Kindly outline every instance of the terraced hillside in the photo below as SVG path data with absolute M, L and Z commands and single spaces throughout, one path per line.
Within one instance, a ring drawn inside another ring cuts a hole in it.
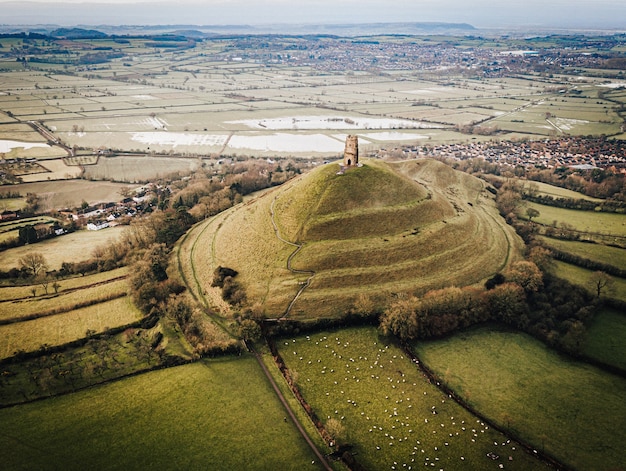
M 238 281 L 245 287 L 250 304 L 261 305 L 269 316 L 312 317 L 341 315 L 363 294 L 382 304 L 394 293 L 423 291 L 452 285 L 461 286 L 481 282 L 501 269 L 518 254 L 521 243 L 496 211 L 492 195 L 486 190 L 485 183 L 436 161 L 420 160 L 389 164 L 373 160 L 339 175 L 337 164 L 328 164 L 198 226 L 182 248 L 182 266 L 195 273 L 195 291 L 212 295 L 217 305 L 219 294 L 210 288 L 211 273 L 219 264 L 239 271 Z M 304 288 L 290 309 L 290 303 L 305 284 Z

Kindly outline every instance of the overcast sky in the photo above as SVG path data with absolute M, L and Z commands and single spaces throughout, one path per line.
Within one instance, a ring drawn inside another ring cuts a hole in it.
M 62 25 L 135 24 L 192 24 L 199 25 L 305 23 L 432 22 L 464 22 L 479 27 L 517 26 L 626 29 L 626 0 L 202 0 L 166 0 L 160 2 L 153 0 L 40 0 L 35 2 L 8 0 L 0 0 L 0 24 L 20 24 L 53 23 Z

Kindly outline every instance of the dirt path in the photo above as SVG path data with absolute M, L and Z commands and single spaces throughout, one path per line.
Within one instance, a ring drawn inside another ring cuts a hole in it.
M 319 460 L 322 466 L 328 471 L 333 471 L 333 470 L 328 463 L 325 458 L 307 434 L 300 422 L 299 422 L 290 406 L 263 361 L 260 354 L 255 351 L 252 347 L 249 347 L 270 383 L 276 394 L 286 410 L 288 414 L 300 433 Z
M 284 318 L 288 316 L 293 306 L 305 289 L 309 287 L 316 273 L 311 270 L 300 270 L 292 268 L 292 261 L 302 248 L 304 244 L 298 244 L 287 240 L 282 237 L 275 221 L 274 205 L 276 201 L 277 195 L 273 200 L 270 207 L 271 220 L 276 237 L 281 241 L 296 248 L 287 259 L 287 269 L 294 274 L 304 274 L 309 275 L 305 283 L 304 282 L 289 304 L 284 314 L 279 318 Z

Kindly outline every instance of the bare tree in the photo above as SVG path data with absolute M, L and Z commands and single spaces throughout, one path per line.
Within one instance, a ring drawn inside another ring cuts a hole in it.
M 29 272 L 32 277 L 35 278 L 43 272 L 45 272 L 48 268 L 48 264 L 44 256 L 41 253 L 35 252 L 26 255 L 19 259 L 19 264 L 21 268 Z
M 588 283 L 590 287 L 594 292 L 599 299 L 602 295 L 612 291 L 613 287 L 614 281 L 612 277 L 606 273 L 601 271 L 596 271 L 590 278 Z

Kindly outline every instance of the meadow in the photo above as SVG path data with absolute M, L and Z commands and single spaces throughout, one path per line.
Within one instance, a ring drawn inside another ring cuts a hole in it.
M 93 304 L 125 295 L 129 289 L 126 279 L 118 279 L 70 291 L 65 288 L 65 283 L 57 281 L 58 285 L 56 294 L 52 280 L 48 287 L 48 294 L 44 294 L 44 288 L 39 285 L 32 285 L 27 288 L 29 292 L 28 297 L 4 302 L 0 302 L 0 322 L 10 320 L 17 320 L 25 318 L 30 318 L 39 314 L 69 311 L 74 307 L 87 301 Z M 34 288 L 37 296 L 31 295 Z
M 94 333 L 102 333 L 114 328 L 131 324 L 139 320 L 144 316 L 132 303 L 130 297 L 126 296 L 108 301 L 102 302 L 54 315 L 10 324 L 0 325 L 0 358 L 6 358 L 12 356 L 18 351 L 31 352 L 37 350 L 43 346 L 56 346 L 65 344 L 85 337 L 88 331 Z
M 451 470 L 499 468 L 527 470 L 534 469 L 549 469 L 546 465 L 524 450 L 519 444 L 498 432 L 482 420 L 472 415 L 432 384 L 405 353 L 371 328 L 359 328 L 320 332 L 277 341 L 277 347 L 304 397 L 327 428 L 335 431 L 335 439 L 341 444 L 350 444 L 358 462 L 367 469 L 419 469 L 425 466 Z
M 576 200 L 581 199 L 588 201 L 592 201 L 600 203 L 605 200 L 588 196 L 582 193 L 541 182 L 520 180 L 518 181 L 523 185 L 525 190 L 528 190 L 532 188 L 536 190 L 539 195 L 547 195 L 556 198 L 560 198 Z
M 567 280 L 575 284 L 586 288 L 593 291 L 593 279 L 595 271 L 588 270 L 574 265 L 558 261 L 555 261 L 552 270 L 559 277 Z M 621 301 L 626 301 L 626 280 L 618 277 L 611 277 L 612 283 L 609 290 L 605 290 L 604 295 L 617 299 Z
M 597 262 L 612 265 L 618 267 L 626 267 L 626 250 L 619 248 L 598 244 L 583 242 L 563 240 L 539 236 L 539 239 L 545 244 L 558 250 L 569 253 Z
M 535 340 L 523 334 L 484 328 L 458 334 L 448 339 L 415 343 L 415 349 L 420 359 L 450 387 L 473 407 L 487 415 L 490 419 L 575 469 L 609 470 L 621 467 L 624 459 L 624 431 L 620 425 L 626 420 L 626 408 L 622 399 L 626 393 L 626 379 L 597 370 L 591 366 L 562 357 Z
M 60 293 L 64 291 L 78 290 L 100 284 L 107 283 L 118 278 L 125 277 L 128 273 L 127 266 L 112 270 L 83 276 L 77 276 L 69 278 L 65 278 L 58 281 L 60 285 L 59 290 Z M 12 286 L 0 286 L 0 302 L 19 300 L 32 297 L 32 287 L 29 285 L 16 285 Z M 38 287 L 40 295 L 43 289 Z M 54 289 L 50 289 L 51 294 Z
M 212 469 L 216 470 L 253 469 L 315 470 L 322 469 L 291 421 L 284 421 L 285 412 L 252 356 L 203 361 L 184 366 L 156 371 L 72 394 L 0 410 L 0 418 L 4 431 L 0 436 L 3 451 L 3 467 L 16 470 L 55 468 L 68 470 L 97 469 Z
M 126 228 L 122 226 L 116 226 L 97 231 L 82 230 L 38 242 L 34 245 L 28 245 L 14 248 L 0 252 L 0 270 L 7 271 L 15 267 L 19 267 L 19 260 L 24 256 L 33 252 L 40 252 L 45 258 L 51 271 L 60 269 L 63 262 L 78 262 L 88 260 L 93 257 L 93 251 L 98 247 L 105 246 L 110 242 L 116 240 Z
M 91 205 L 103 202 L 119 201 L 121 199 L 120 192 L 129 185 L 104 181 L 68 180 L 66 181 L 51 181 L 32 183 L 26 183 L 18 185 L 0 185 L 0 193 L 11 193 L 18 192 L 24 197 L 29 193 L 33 193 L 39 196 L 40 209 L 42 212 L 60 209 L 78 207 L 85 201 Z
M 541 214 L 532 220 L 543 225 L 559 227 L 565 222 L 575 230 L 592 234 L 612 235 L 622 237 L 626 234 L 626 218 L 622 214 L 585 211 L 567 209 L 527 202 L 526 207 L 535 209 Z M 527 217 L 524 213 L 521 217 Z
M 588 329 L 583 354 L 603 363 L 617 367 L 626 370 L 626 347 L 623 341 L 626 336 L 626 316 L 616 310 L 608 309 L 603 309 L 595 318 L 593 322 Z

